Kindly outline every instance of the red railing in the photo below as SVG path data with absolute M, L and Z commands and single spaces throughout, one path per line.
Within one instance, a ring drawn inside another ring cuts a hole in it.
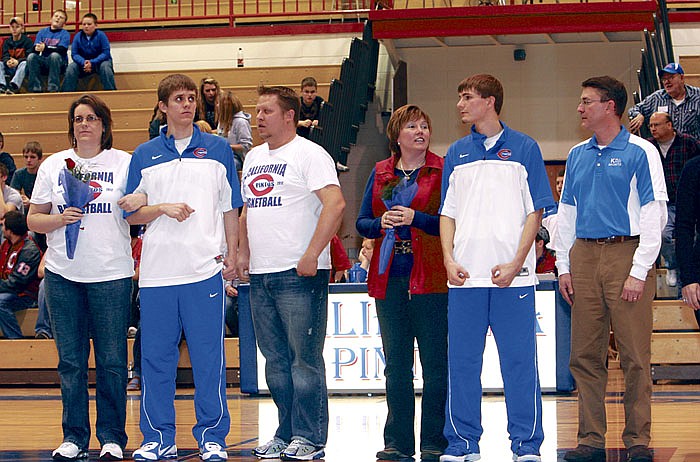
M 176 21 L 189 23 L 202 21 L 203 25 L 212 24 L 228 24 L 233 26 L 237 20 L 274 17 L 282 21 L 293 21 L 301 17 L 330 16 L 341 14 L 366 14 L 372 6 L 374 0 L 81 0 L 0 0 L 0 24 L 8 24 L 10 19 L 15 16 L 23 16 L 27 29 L 32 30 L 48 25 L 55 9 L 64 9 L 69 16 L 65 27 L 70 30 L 78 28 L 83 14 L 91 12 L 98 16 L 100 24 L 117 26 L 123 24 L 125 28 L 132 27 L 147 23 L 161 23 L 165 25 Z

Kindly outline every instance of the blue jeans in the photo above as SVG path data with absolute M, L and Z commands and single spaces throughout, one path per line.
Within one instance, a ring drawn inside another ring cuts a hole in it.
M 67 67 L 61 91 L 64 92 L 72 92 L 76 91 L 79 78 L 91 75 L 84 72 L 81 66 L 74 62 L 71 62 Z M 107 91 L 116 90 L 114 75 L 113 65 L 111 60 L 101 62 L 97 65 L 97 69 L 93 69 L 93 73 L 98 73 L 104 90 Z
M 37 304 L 38 308 L 38 317 L 35 326 L 35 334 L 43 333 L 48 335 L 52 339 L 53 335 L 50 324 L 50 313 L 48 312 L 48 308 L 45 297 L 45 282 L 42 278 L 39 287 Z
M 88 326 L 91 326 L 96 367 L 96 403 L 97 411 L 96 434 L 101 444 L 115 443 L 124 448 L 127 442 L 125 429 L 126 409 L 127 357 L 126 333 L 127 329 L 131 286 L 131 278 L 127 278 L 95 283 L 78 283 L 46 270 L 45 276 L 46 294 L 59 358 L 58 371 L 61 382 L 63 413 L 62 425 L 65 442 L 71 442 L 84 449 L 88 448 L 90 437 L 90 425 L 88 407 L 88 359 L 90 352 Z
M 448 300 L 447 293 L 413 295 L 409 298 L 409 277 L 389 277 L 385 300 L 376 299 L 377 311 L 386 363 L 384 373 L 386 380 L 386 395 L 388 414 L 384 430 L 384 447 L 396 449 L 407 455 L 413 455 L 415 446 L 414 425 L 415 410 L 414 377 L 414 340 L 418 341 L 418 349 L 423 372 L 423 389 L 420 434 L 420 451 L 435 451 L 442 453 L 448 443 L 443 434 L 447 388 L 447 306 Z
M 0 85 L 5 86 L 7 85 L 7 77 L 11 77 L 11 83 L 13 83 L 17 88 L 21 87 L 26 74 L 26 70 L 27 62 L 23 61 L 18 64 L 18 66 L 14 68 L 7 67 L 5 64 L 0 64 Z
M 28 75 L 28 90 L 31 92 L 41 92 L 42 88 L 41 77 L 42 73 L 48 73 L 48 77 L 47 92 L 58 92 L 61 84 L 61 74 L 65 71 L 67 64 L 66 60 L 59 54 L 54 52 L 45 57 L 32 52 L 27 59 Z
M 259 347 L 266 360 L 265 371 L 267 384 L 278 410 L 279 425 L 275 436 L 288 442 L 292 439 L 302 438 L 317 446 L 325 446 L 328 432 L 328 402 L 323 353 L 326 332 L 327 316 L 329 270 L 319 270 L 314 277 L 301 277 L 296 274 L 296 268 L 281 272 L 251 275 L 250 300 L 254 328 Z
M 675 204 L 668 204 L 667 207 L 668 218 L 667 223 L 662 232 L 662 243 L 660 252 L 665 264 L 668 269 L 677 269 L 675 246 L 675 224 L 676 208 Z
M 16 311 L 20 311 L 36 305 L 36 301 L 29 297 L 20 297 L 13 293 L 0 293 L 0 329 L 7 339 L 22 339 L 23 335 L 15 314 Z

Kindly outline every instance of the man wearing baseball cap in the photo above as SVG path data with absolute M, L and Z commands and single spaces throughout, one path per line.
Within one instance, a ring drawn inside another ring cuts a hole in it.
M 32 41 L 28 38 L 24 32 L 24 23 L 22 17 L 13 17 L 10 21 L 11 36 L 6 38 L 3 43 L 2 50 L 2 63 L 0 66 L 0 93 L 14 94 L 18 92 L 24 79 L 26 72 L 26 60 L 33 47 Z M 12 78 L 8 84 L 7 77 Z
M 696 138 L 700 138 L 700 88 L 684 84 L 684 72 L 680 64 L 670 63 L 658 72 L 663 88 L 649 95 L 642 101 L 629 109 L 628 113 L 630 120 L 629 128 L 631 132 L 637 132 L 643 124 L 655 112 L 664 112 L 670 115 L 673 125 L 677 132 L 687 134 Z

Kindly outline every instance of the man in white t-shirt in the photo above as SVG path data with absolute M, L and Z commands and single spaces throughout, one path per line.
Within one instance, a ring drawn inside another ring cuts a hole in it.
M 278 410 L 279 424 L 274 439 L 252 450 L 258 458 L 280 458 L 284 460 L 310 460 L 324 457 L 328 426 L 328 410 L 324 363 L 322 354 L 326 331 L 328 286 L 331 263 L 328 243 L 339 227 L 345 205 L 332 158 L 322 147 L 296 134 L 300 105 L 299 96 L 288 87 L 260 87 L 256 109 L 258 130 L 265 143 L 248 151 L 242 173 L 242 194 L 245 204 L 240 221 L 240 236 L 238 272 L 244 280 L 250 277 L 251 290 L 250 298 L 254 327 L 259 347 L 266 360 L 266 380 Z

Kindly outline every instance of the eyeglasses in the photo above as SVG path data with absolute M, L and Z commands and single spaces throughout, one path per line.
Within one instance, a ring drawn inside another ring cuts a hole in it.
M 668 75 L 668 74 L 662 77 L 661 78 L 661 82 L 667 82 L 672 80 L 679 74 L 672 74 Z
M 579 105 L 583 105 L 587 107 L 593 104 L 594 103 L 598 103 L 596 102 L 603 103 L 611 100 L 607 99 L 595 100 L 586 99 L 582 99 L 579 101 Z
M 96 121 L 100 120 L 100 117 L 91 114 L 85 117 L 81 116 L 74 116 L 72 120 L 74 124 L 82 124 L 83 122 L 92 123 L 96 122 Z

